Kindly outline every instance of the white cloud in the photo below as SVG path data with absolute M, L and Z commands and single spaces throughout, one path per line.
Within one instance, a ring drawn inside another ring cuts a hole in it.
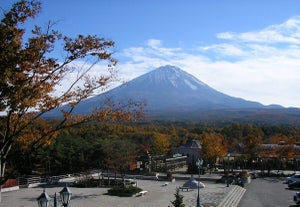
M 149 40 L 146 45 L 125 49 L 121 55 L 127 61 L 120 62 L 119 66 L 122 77 L 126 77 L 129 80 L 152 70 L 160 66 L 168 64 L 175 65 L 192 74 L 202 81 L 214 88 L 226 94 L 266 104 L 280 104 L 284 106 L 291 106 L 300 107 L 300 97 L 298 93 L 300 90 L 300 44 L 300 17 L 294 17 L 281 24 L 273 25 L 259 31 L 254 31 L 243 33 L 226 32 L 217 34 L 217 37 L 222 39 L 224 43 L 203 46 L 203 45 L 187 50 L 183 48 L 173 48 L 164 46 L 162 41 L 155 39 Z
M 217 37 L 221 39 L 237 41 L 246 42 L 253 42 L 267 44 L 275 44 L 279 43 L 296 44 L 300 44 L 300 16 L 296 16 L 292 18 L 281 24 L 276 25 L 272 25 L 260 31 L 254 31 L 243 33 L 226 32 L 217 34 Z
M 242 57 L 246 55 L 246 54 L 243 50 L 243 49 L 238 47 L 238 46 L 231 44 L 216 44 L 207 46 L 201 47 L 199 47 L 200 50 L 207 51 L 211 51 L 211 50 L 219 54 L 222 54 L 224 56 L 231 56 Z
M 154 48 L 158 48 L 161 47 L 162 43 L 162 41 L 160 40 L 155 39 L 151 39 L 147 41 L 147 45 L 150 47 Z
M 89 71 L 85 74 L 92 78 L 93 77 L 107 76 L 111 76 L 111 81 L 107 85 L 96 90 L 95 91 L 93 95 L 95 95 L 103 92 L 107 90 L 111 87 L 116 85 L 116 82 L 118 85 L 118 82 L 117 77 L 113 76 L 115 71 L 110 70 L 109 72 L 107 64 L 107 62 L 100 62 L 99 64 L 93 65 L 90 63 L 82 61 L 74 61 L 68 66 L 73 68 L 73 71 L 72 71 L 65 76 L 60 82 L 60 84 L 55 87 L 54 95 L 59 97 L 60 96 L 64 94 L 70 87 L 71 85 L 72 87 L 73 91 L 77 86 L 80 87 L 84 86 L 84 82 L 81 78 L 79 81 L 75 81 L 87 71 Z M 72 84 L 76 83 L 73 87 Z M 117 70 L 116 67 L 115 70 Z
M 230 32 L 225 32 L 221 33 L 218 33 L 216 36 L 217 38 L 222 39 L 226 39 L 230 40 L 234 38 L 234 34 Z

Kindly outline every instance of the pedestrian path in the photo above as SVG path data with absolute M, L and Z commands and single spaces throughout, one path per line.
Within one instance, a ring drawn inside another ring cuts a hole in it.
M 246 189 L 241 187 L 237 185 L 234 185 L 233 189 L 232 189 L 220 203 L 218 206 L 219 207 L 237 207 L 244 194 L 246 191 Z
M 174 200 L 174 194 L 177 188 L 185 183 L 185 181 L 182 175 L 181 179 L 174 179 L 177 181 L 168 183 L 168 185 L 164 185 L 166 181 L 146 180 L 136 180 L 139 187 L 148 193 L 143 196 L 137 197 L 118 197 L 106 195 L 108 188 L 78 188 L 70 187 L 73 194 L 71 200 L 71 207 L 82 207 L 86 206 L 91 207 L 99 207 L 99 203 L 104 207 L 163 207 L 171 205 L 171 201 Z M 206 175 L 202 177 L 205 184 L 205 188 L 200 189 L 200 201 L 202 206 L 209 207 L 236 207 L 243 195 L 245 189 L 235 185 L 231 185 L 228 187 L 223 183 L 216 183 L 213 179 L 214 175 Z M 62 188 L 61 183 L 45 186 L 38 186 L 31 188 L 25 188 L 15 191 L 2 193 L 2 201 L 0 205 L 2 207 L 29 207 L 36 206 L 36 198 L 43 192 L 44 188 L 50 196 L 53 196 L 55 192 L 59 192 Z M 184 202 L 186 207 L 195 207 L 197 202 L 197 189 L 187 191 L 179 191 L 184 197 Z M 218 176 L 215 175 L 216 179 Z

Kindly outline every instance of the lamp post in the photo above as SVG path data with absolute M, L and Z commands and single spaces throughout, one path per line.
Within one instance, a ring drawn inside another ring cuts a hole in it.
M 72 193 L 67 186 L 67 184 L 60 192 L 60 196 L 62 203 L 63 207 L 68 207 L 69 205 L 72 194 Z
M 199 194 L 200 188 L 200 170 L 203 164 L 203 160 L 198 158 L 198 159 L 196 163 L 196 164 L 198 168 L 198 188 L 197 203 L 197 207 L 200 207 L 200 192 Z
M 229 187 L 229 166 L 230 168 L 229 163 L 230 153 L 228 153 L 227 156 L 227 180 L 226 178 L 227 182 L 227 185 L 225 186 Z
M 44 189 L 42 194 L 37 198 L 38 203 L 38 207 L 49 207 L 50 205 L 51 198 L 50 197 L 45 191 L 45 189 Z
M 264 160 L 263 158 L 260 159 L 261 165 L 261 176 L 264 177 L 264 168 L 263 164 Z
M 56 191 L 55 193 L 53 203 L 53 207 L 59 207 L 58 201 L 57 198 Z
M 60 192 L 60 196 L 63 207 L 68 207 L 69 205 L 72 194 L 72 193 L 66 185 Z M 52 206 L 51 204 L 50 206 L 50 201 L 52 200 L 50 196 L 45 192 L 45 189 L 44 189 L 42 194 L 37 198 L 38 203 L 38 207 L 48 207 Z M 54 197 L 53 202 L 53 207 L 57 207 L 59 206 L 58 203 L 56 193 L 55 193 Z

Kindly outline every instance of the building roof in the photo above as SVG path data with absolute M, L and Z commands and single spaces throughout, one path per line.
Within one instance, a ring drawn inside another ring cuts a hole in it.
M 183 145 L 179 146 L 179 148 L 183 148 L 196 149 L 202 149 L 202 147 L 199 141 L 200 140 L 192 140 Z

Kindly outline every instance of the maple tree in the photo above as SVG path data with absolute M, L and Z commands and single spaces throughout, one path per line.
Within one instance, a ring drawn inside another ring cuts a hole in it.
M 0 84 L 0 111 L 1 115 L 0 134 L 0 184 L 5 181 L 5 167 L 9 153 L 16 142 L 21 143 L 22 147 L 30 153 L 31 149 L 35 149 L 48 144 L 56 137 L 58 130 L 92 120 L 96 120 L 100 122 L 120 120 L 129 120 L 141 114 L 140 105 L 135 103 L 119 104 L 104 104 L 94 109 L 93 113 L 85 115 L 73 115 L 74 109 L 81 101 L 102 90 L 106 90 L 110 83 L 117 80 L 116 60 L 112 57 L 113 53 L 114 42 L 95 36 L 87 36 L 79 35 L 74 38 L 68 37 L 53 29 L 53 25 L 50 21 L 45 29 L 35 25 L 30 33 L 23 28 L 25 22 L 35 17 L 41 10 L 41 3 L 37 1 L 21 0 L 13 5 L 9 11 L 4 13 L 0 23 L 0 69 L 1 73 Z M 43 120 L 44 114 L 65 104 L 69 105 L 68 109 L 61 110 L 62 118 L 58 121 L 50 123 Z M 71 77 L 72 73 L 76 76 L 63 91 L 57 94 L 57 89 L 63 85 L 66 77 Z M 99 62 L 103 63 L 95 76 L 90 73 Z M 56 49 L 62 56 L 58 59 L 55 55 Z

